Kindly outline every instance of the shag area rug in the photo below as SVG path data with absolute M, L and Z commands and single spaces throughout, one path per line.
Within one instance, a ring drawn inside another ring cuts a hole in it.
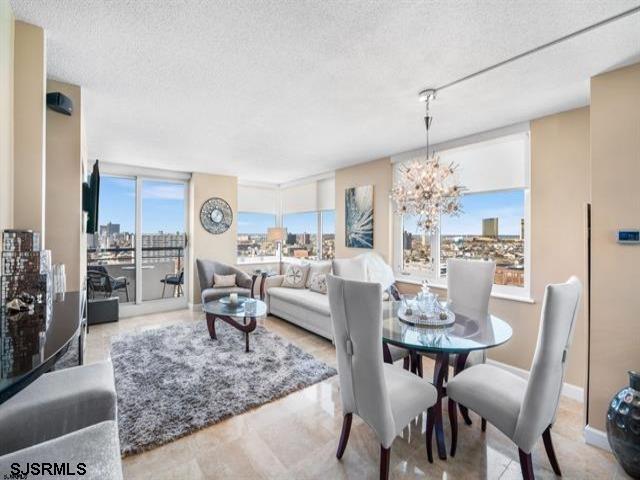
M 111 355 L 114 368 L 118 402 L 118 415 L 121 451 L 125 455 L 136 453 L 161 445 L 232 416 L 243 412 L 335 375 L 336 370 L 259 325 L 250 335 L 250 353 L 245 353 L 244 334 L 221 321 L 216 321 L 217 340 L 210 339 L 204 320 L 193 324 L 178 325 L 132 334 L 125 334 L 112 338 Z

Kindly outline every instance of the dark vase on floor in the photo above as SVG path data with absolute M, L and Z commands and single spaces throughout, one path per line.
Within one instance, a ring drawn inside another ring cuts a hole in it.
M 609 443 L 617 459 L 624 469 L 631 477 L 640 479 L 640 372 L 629 371 L 630 385 L 619 392 L 613 397 L 608 410 L 607 419 L 607 432 Z

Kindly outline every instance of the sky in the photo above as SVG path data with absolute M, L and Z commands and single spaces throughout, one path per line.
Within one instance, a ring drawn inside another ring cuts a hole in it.
M 185 185 L 181 183 L 151 180 L 144 180 L 142 187 L 142 227 L 143 233 L 155 233 L 162 231 L 166 233 L 185 232 Z M 100 186 L 99 215 L 99 224 L 104 225 L 109 222 L 120 225 L 120 231 L 133 233 L 135 229 L 135 179 L 102 176 Z
M 482 231 L 482 219 L 487 218 L 499 217 L 499 235 L 520 235 L 520 222 L 524 215 L 524 190 L 519 190 L 506 191 L 463 195 L 461 203 L 463 214 L 457 217 L 442 216 L 440 231 L 442 235 L 480 235 Z M 418 233 L 415 220 L 405 218 L 404 229 L 410 232 Z

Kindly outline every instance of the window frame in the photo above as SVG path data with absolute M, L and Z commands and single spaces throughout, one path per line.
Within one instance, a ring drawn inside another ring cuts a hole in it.
M 530 303 L 534 302 L 531 296 L 531 186 L 530 182 L 531 174 L 531 158 L 530 131 L 527 123 L 526 127 L 518 125 L 514 127 L 517 131 L 510 129 L 492 132 L 488 139 L 485 135 L 474 136 L 473 142 L 469 137 L 468 142 L 469 146 L 477 141 L 490 141 L 517 133 L 522 133 L 526 135 L 526 143 L 524 155 L 525 167 L 525 183 L 523 188 L 501 188 L 472 190 L 464 193 L 468 195 L 518 190 L 524 191 L 524 218 L 525 222 L 524 243 L 524 266 L 525 270 L 523 287 L 493 284 L 491 296 Z M 433 287 L 446 290 L 446 276 L 442 277 L 439 274 L 441 265 L 440 258 L 440 233 L 431 236 L 431 254 L 434 259 L 434 270 L 428 274 L 422 274 L 404 271 L 403 250 L 403 220 L 401 215 L 394 212 L 392 220 L 393 262 L 394 273 L 398 281 L 410 283 L 420 283 L 426 279 Z M 466 145 L 456 142 L 449 142 L 441 145 L 441 151 Z M 395 182 L 398 172 L 398 168 L 394 165 L 392 176 Z M 404 160 L 399 160 L 396 164 Z

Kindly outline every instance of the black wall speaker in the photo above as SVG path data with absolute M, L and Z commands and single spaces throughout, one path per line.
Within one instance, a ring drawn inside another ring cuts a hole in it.
M 47 93 L 46 98 L 48 107 L 55 111 L 66 115 L 71 116 L 73 111 L 73 103 L 71 99 L 63 94 L 59 92 L 54 92 L 50 93 Z

